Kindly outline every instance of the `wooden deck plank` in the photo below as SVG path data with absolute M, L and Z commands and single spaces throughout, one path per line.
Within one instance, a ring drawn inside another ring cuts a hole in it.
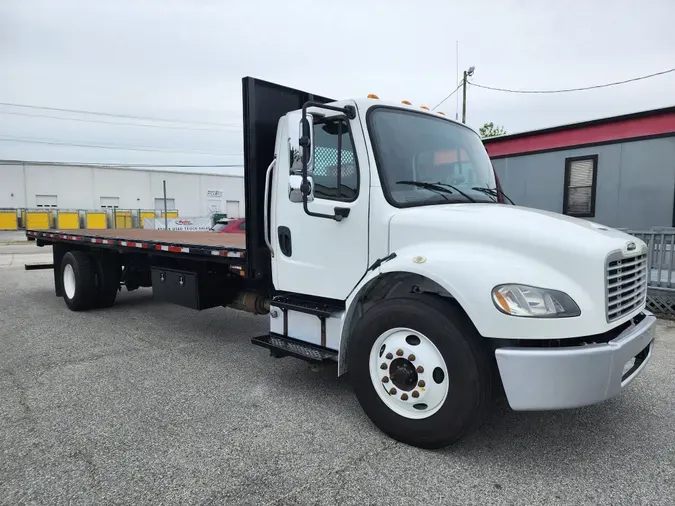
M 144 241 L 186 245 L 205 246 L 224 247 L 245 250 L 245 234 L 237 234 L 202 231 L 182 231 L 147 229 L 110 229 L 92 230 L 80 229 L 78 230 L 61 230 L 45 231 L 61 234 L 127 241 Z

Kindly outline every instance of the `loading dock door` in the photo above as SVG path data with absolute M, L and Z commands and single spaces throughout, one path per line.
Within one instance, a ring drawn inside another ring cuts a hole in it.
M 230 218 L 238 218 L 240 217 L 239 212 L 239 202 L 237 201 L 226 201 L 226 209 L 227 217 Z

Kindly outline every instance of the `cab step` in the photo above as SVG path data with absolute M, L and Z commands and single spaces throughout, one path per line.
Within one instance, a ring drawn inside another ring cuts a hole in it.
M 256 345 L 269 349 L 272 356 L 276 358 L 280 358 L 290 356 L 316 363 L 320 363 L 332 361 L 337 361 L 338 353 L 335 351 L 274 333 L 252 338 L 251 342 Z
M 271 305 L 277 307 L 283 310 L 289 310 L 314 315 L 320 318 L 329 318 L 334 314 L 344 310 L 344 307 L 339 307 L 341 306 L 307 300 L 293 297 L 293 298 L 286 296 L 280 296 L 272 298 Z

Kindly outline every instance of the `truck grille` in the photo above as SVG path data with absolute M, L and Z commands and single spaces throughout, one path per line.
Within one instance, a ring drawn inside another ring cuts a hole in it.
M 606 314 L 608 323 L 614 321 L 638 308 L 645 300 L 647 288 L 647 255 L 642 255 L 614 260 L 610 260 L 607 265 L 606 284 Z

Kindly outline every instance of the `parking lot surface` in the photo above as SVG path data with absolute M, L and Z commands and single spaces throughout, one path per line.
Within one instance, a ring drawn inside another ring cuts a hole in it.
M 71 313 L 53 293 L 51 271 L 25 271 L 19 267 L 0 268 L 0 504 L 198 504 L 249 505 L 481 504 L 672 504 L 675 496 L 675 323 L 661 320 L 655 355 L 645 373 L 617 398 L 597 406 L 561 412 L 515 413 L 501 402 L 481 428 L 452 447 L 441 451 L 424 451 L 394 442 L 378 431 L 363 414 L 345 378 L 336 378 L 336 366 L 316 368 L 292 358 L 272 359 L 264 349 L 250 345 L 250 337 L 266 332 L 266 319 L 223 308 L 199 312 L 155 302 L 148 290 L 121 293 L 114 308 L 83 313 Z

